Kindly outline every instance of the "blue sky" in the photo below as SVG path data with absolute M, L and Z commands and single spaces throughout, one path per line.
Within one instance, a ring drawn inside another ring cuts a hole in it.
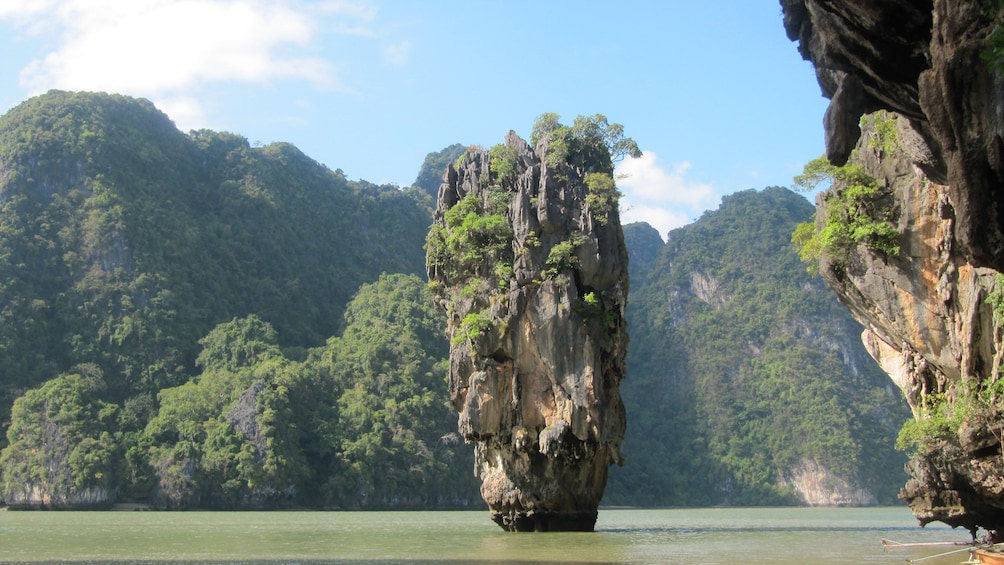
M 826 106 L 809 65 L 786 37 L 777 0 L 663 0 L 604 2 L 585 0 L 338 0 L 2 0 L 0 14 L 0 113 L 49 88 L 114 92 L 149 98 L 184 131 L 204 127 L 241 133 L 253 143 L 291 142 L 316 160 L 355 179 L 410 185 L 426 154 L 454 143 L 495 145 L 511 128 L 527 138 L 536 115 L 555 111 L 568 124 L 578 115 L 604 114 L 638 142 L 645 156 L 620 163 L 623 221 L 647 220 L 664 233 L 716 208 L 723 194 L 774 185 L 788 186 L 803 164 L 823 153 L 822 116 Z

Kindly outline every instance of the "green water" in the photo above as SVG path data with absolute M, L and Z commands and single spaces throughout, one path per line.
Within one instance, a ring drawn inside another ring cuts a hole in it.
M 942 552 L 947 549 L 882 550 L 881 538 L 905 542 L 968 540 L 968 532 L 933 526 L 921 530 L 906 508 L 850 509 L 742 509 L 601 510 L 596 533 L 505 533 L 491 522 L 486 512 L 0 512 L 0 562 L 181 563 L 317 564 L 450 562 L 459 563 L 664 563 L 677 564 L 774 563 L 779 564 L 898 563 Z M 923 562 L 929 565 L 958 564 L 967 558 L 966 552 Z

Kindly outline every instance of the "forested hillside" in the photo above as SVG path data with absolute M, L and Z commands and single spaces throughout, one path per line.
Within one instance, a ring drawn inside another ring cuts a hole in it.
M 447 346 L 442 315 L 434 311 L 424 276 L 424 249 L 434 192 L 444 166 L 464 149 L 459 144 L 429 154 L 412 189 L 350 181 L 283 142 L 254 148 L 240 135 L 209 131 L 183 133 L 149 102 L 119 95 L 54 92 L 26 101 L 0 118 L 0 423 L 0 503 L 27 506 L 106 507 L 116 501 L 137 501 L 165 508 L 327 507 L 331 508 L 480 507 L 471 448 L 459 439 L 445 381 Z M 606 504 L 663 505 L 795 503 L 798 477 L 819 468 L 888 502 L 902 483 L 902 458 L 890 445 L 908 412 L 886 378 L 861 350 L 857 326 L 817 279 L 807 274 L 788 242 L 793 226 L 812 217 L 812 205 L 784 189 L 737 193 L 693 225 L 673 231 L 666 245 L 648 225 L 625 226 L 631 273 L 628 375 L 621 388 L 629 417 L 625 467 L 613 470 Z
M 431 218 L 430 203 L 421 192 L 348 181 L 341 172 L 325 168 L 287 143 L 253 147 L 239 135 L 206 131 L 183 134 L 149 102 L 115 95 L 53 92 L 24 102 L 0 118 L 0 345 L 0 415 L 5 421 L 11 401 L 21 392 L 81 363 L 95 363 L 106 375 L 109 397 L 117 402 L 184 382 L 194 372 L 199 339 L 219 323 L 254 313 L 276 329 L 280 346 L 319 346 L 340 329 L 344 307 L 359 286 L 385 272 L 423 273 L 425 257 L 420 245 Z
M 861 330 L 818 277 L 808 274 L 789 240 L 795 225 L 811 218 L 815 208 L 803 198 L 784 188 L 769 188 L 759 192 L 751 190 L 727 196 L 718 210 L 705 213 L 696 223 L 672 231 L 665 246 L 647 223 L 624 227 L 631 258 L 632 292 L 628 308 L 631 345 L 628 360 L 629 378 L 621 388 L 630 416 L 624 451 L 627 463 L 613 474 L 606 501 L 612 504 L 637 504 L 639 487 L 650 505 L 683 505 L 821 503 L 813 497 L 825 496 L 830 504 L 893 503 L 904 480 L 904 456 L 893 449 L 898 428 L 910 415 L 897 389 L 866 353 L 858 338 Z M 814 479 L 825 485 L 820 492 L 803 493 Z
M 166 507 L 248 507 L 301 504 L 347 507 L 389 507 L 464 504 L 477 493 L 468 462 L 447 466 L 454 456 L 470 458 L 467 446 L 457 446 L 439 363 L 446 352 L 443 330 L 419 275 L 425 270 L 422 243 L 431 220 L 431 199 L 420 191 L 347 180 L 284 143 L 253 148 L 239 135 L 207 131 L 183 134 L 149 102 L 116 95 L 53 92 L 22 103 L 0 119 L 0 413 L 10 445 L 0 455 L 2 496 L 8 503 L 101 506 L 115 499 L 149 500 Z M 410 274 L 411 279 L 389 278 L 367 288 L 385 272 Z

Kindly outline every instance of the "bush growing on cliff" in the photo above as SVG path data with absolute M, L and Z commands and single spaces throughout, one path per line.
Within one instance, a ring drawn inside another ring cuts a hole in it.
M 872 132 L 868 141 L 868 146 L 875 149 L 879 149 L 886 155 L 893 153 L 898 147 L 897 119 L 893 113 L 882 110 L 861 117 L 861 127 L 863 131 L 868 130 Z
M 1001 416 L 1004 411 L 1004 379 L 984 382 L 966 381 L 958 383 L 951 392 L 925 395 L 918 407 L 918 414 L 904 423 L 897 437 L 896 448 L 903 451 L 926 453 L 943 449 L 946 444 L 958 447 L 962 444 L 961 436 L 966 427 L 971 434 L 991 434 L 998 444 L 1004 444 L 1004 428 L 1001 424 Z
M 443 226 L 433 225 L 426 237 L 427 263 L 430 269 L 440 269 L 452 280 L 476 275 L 479 267 L 487 263 L 498 263 L 511 264 L 511 259 L 506 252 L 512 238 L 512 228 L 504 214 L 501 198 L 512 198 L 507 191 L 500 190 L 490 192 L 487 204 L 475 194 L 468 194 L 445 213 Z
M 963 411 L 954 409 L 944 393 L 935 395 L 927 395 L 920 404 L 918 417 L 905 421 L 898 435 L 895 446 L 899 450 L 907 451 L 913 449 L 924 451 L 930 449 L 942 441 L 954 439 L 962 422 Z
M 597 222 L 601 225 L 605 225 L 609 220 L 610 213 L 618 209 L 618 205 L 621 194 L 618 190 L 611 174 L 594 172 L 585 174 L 584 180 L 588 190 L 586 202 L 592 209 Z
M 993 314 L 993 321 L 996 328 L 1000 329 L 1004 329 L 1004 275 L 999 274 L 994 277 L 994 288 L 987 294 L 986 302 L 991 306 Z
M 845 262 L 853 248 L 859 244 L 864 244 L 868 250 L 888 256 L 897 256 L 900 252 L 898 230 L 892 222 L 893 216 L 891 208 L 883 201 L 884 195 L 876 179 L 867 174 L 859 164 L 849 164 L 839 167 L 830 164 L 826 157 L 821 157 L 807 163 L 802 174 L 794 178 L 796 188 L 806 191 L 814 190 L 819 184 L 828 181 L 832 183 L 830 187 L 823 195 L 825 206 L 825 216 L 820 226 L 818 222 L 808 222 L 797 225 L 792 236 L 792 242 L 798 247 L 801 260 L 810 263 L 810 271 L 818 269 L 818 262 L 823 254 L 827 255 L 838 268 Z
M 969 0 L 975 5 L 984 12 L 987 17 L 992 18 L 995 24 L 991 32 L 987 38 L 988 45 L 988 49 L 981 54 L 982 58 L 987 61 L 990 65 L 999 69 L 1004 62 L 1004 22 L 1000 15 L 1004 8 L 1004 0 Z
M 469 313 L 464 316 L 459 327 L 456 331 L 451 341 L 455 345 L 474 341 L 483 333 L 492 327 L 492 319 L 489 312 L 480 311 Z
M 579 260 L 575 254 L 578 246 L 582 241 L 574 237 L 572 239 L 560 241 L 549 250 L 548 256 L 545 262 L 545 268 L 541 273 L 544 278 L 552 278 L 558 275 L 561 271 L 574 268 Z
M 511 182 L 515 179 L 516 169 L 516 153 L 514 149 L 504 144 L 497 144 L 490 149 L 490 169 L 500 183 L 505 182 Z

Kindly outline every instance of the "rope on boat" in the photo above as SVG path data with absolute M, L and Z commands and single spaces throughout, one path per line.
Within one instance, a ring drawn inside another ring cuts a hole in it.
M 986 549 L 994 546 L 991 545 L 978 544 L 971 542 L 930 542 L 902 543 L 887 539 L 881 539 L 884 549 L 896 548 L 919 547 L 958 546 L 966 546 L 961 548 L 924 557 L 913 559 L 905 559 L 910 563 L 917 563 L 933 559 L 966 551 L 972 552 L 976 549 Z M 970 560 L 963 562 L 965 564 L 972 564 L 981 563 L 978 561 L 974 561 L 971 555 Z
M 883 538 L 881 541 L 884 547 L 888 548 L 911 547 L 945 546 L 973 546 L 972 542 L 927 542 L 907 543 L 903 543 Z
M 964 551 L 972 551 L 980 546 L 972 546 L 941 553 L 925 557 L 914 559 L 907 559 L 907 561 L 911 563 L 915 563 L 924 561 L 957 553 L 960 553 Z

